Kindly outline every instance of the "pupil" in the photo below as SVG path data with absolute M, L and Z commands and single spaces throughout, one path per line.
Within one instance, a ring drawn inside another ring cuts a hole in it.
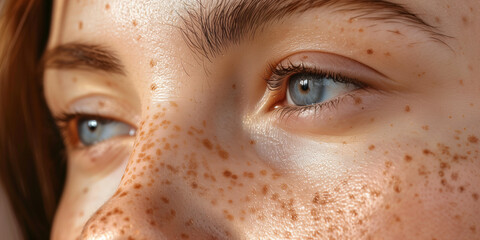
M 310 91 L 309 90 L 309 80 L 302 80 L 299 82 L 300 86 L 299 87 L 301 91 L 306 92 Z
M 98 124 L 97 120 L 90 120 L 87 122 L 87 126 L 89 130 L 90 131 L 92 132 L 96 130 L 98 126 Z

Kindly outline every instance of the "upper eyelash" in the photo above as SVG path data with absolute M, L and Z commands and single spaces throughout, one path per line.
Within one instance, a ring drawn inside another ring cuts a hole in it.
M 339 73 L 322 70 L 315 67 L 308 67 L 303 63 L 297 64 L 297 65 L 289 61 L 284 65 L 275 65 L 271 64 L 269 68 L 271 73 L 269 78 L 265 79 L 269 90 L 276 91 L 281 88 L 286 80 L 291 76 L 298 73 L 307 73 L 316 74 L 326 78 L 331 78 L 335 82 L 339 82 L 349 84 L 353 84 L 360 88 L 364 88 L 367 86 L 359 81 L 355 79 L 341 75 Z
M 344 75 L 334 72 L 327 71 L 313 67 L 307 67 L 304 63 L 296 64 L 289 61 L 285 64 L 276 65 L 270 64 L 270 77 L 265 80 L 270 91 L 275 92 L 281 89 L 284 84 L 292 75 L 300 73 L 306 73 L 315 74 L 323 77 L 332 79 L 334 82 L 338 82 L 346 84 L 353 84 L 361 89 L 368 89 L 369 86 L 356 79 L 344 76 Z M 314 110 L 314 115 L 326 108 L 331 109 L 335 109 L 343 101 L 349 97 L 354 98 L 353 94 L 346 94 L 346 95 L 335 98 L 325 102 L 304 106 L 282 106 L 277 108 L 273 108 L 273 113 L 278 114 L 280 119 L 289 118 L 296 115 L 297 117 L 307 111 Z

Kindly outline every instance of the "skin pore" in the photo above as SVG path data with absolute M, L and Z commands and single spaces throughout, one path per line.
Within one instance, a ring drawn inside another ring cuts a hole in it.
M 52 230 L 52 239 L 285 239 L 480 239 L 480 167 L 479 163 L 480 73 L 480 17 L 480 3 L 474 0 L 412 1 L 320 1 L 310 6 L 300 6 L 295 0 L 288 6 L 265 0 L 186 1 L 83 1 L 56 1 L 44 77 L 46 99 L 64 134 L 68 157 L 67 182 Z M 311 106 L 294 106 L 289 81 L 304 72 L 317 77 L 322 74 L 343 80 L 335 82 L 342 92 Z M 91 119 L 108 119 L 131 126 L 129 130 L 86 146 L 78 135 L 79 123 Z M 247 15 L 255 6 L 262 6 L 257 15 Z M 236 24 L 227 24 L 228 16 L 237 16 Z

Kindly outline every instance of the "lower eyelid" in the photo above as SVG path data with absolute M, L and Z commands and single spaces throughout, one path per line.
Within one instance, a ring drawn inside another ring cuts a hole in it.
M 75 166 L 78 170 L 87 172 L 93 174 L 97 172 L 108 170 L 108 171 L 112 171 L 122 164 L 126 164 L 133 147 L 133 138 L 119 137 L 117 138 L 102 142 L 89 147 L 80 147 L 69 151 L 68 161 Z
M 383 95 L 377 92 L 366 89 L 359 89 L 331 100 L 320 104 L 308 106 L 278 106 L 274 109 L 266 113 L 269 121 L 281 128 L 298 134 L 303 132 L 324 135 L 331 135 L 346 134 L 346 132 L 355 130 L 360 126 L 371 123 L 371 112 L 376 110 L 375 103 L 382 100 L 378 99 Z

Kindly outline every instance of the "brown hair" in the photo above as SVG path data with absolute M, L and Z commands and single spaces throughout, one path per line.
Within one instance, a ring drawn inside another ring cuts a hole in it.
M 53 218 L 65 180 L 65 173 L 64 148 L 60 135 L 50 114 L 43 96 L 41 59 L 48 39 L 52 6 L 52 1 L 42 0 L 5 0 L 3 4 L 0 21 L 0 74 L 0 182 L 4 185 L 13 209 L 17 217 L 17 221 L 26 239 L 48 239 Z

